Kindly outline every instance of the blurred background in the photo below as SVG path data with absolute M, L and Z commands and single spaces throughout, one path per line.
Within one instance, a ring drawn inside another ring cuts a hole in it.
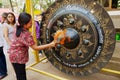
M 27 0 L 0 0 L 0 8 L 5 8 L 6 10 L 6 8 L 16 13 L 19 13 L 25 10 L 25 1 Z M 48 8 L 55 0 L 33 0 L 33 6 L 35 15 L 39 14 Z M 102 5 L 104 7 L 105 7 L 106 10 L 116 10 L 120 9 L 120 0 L 94 0 L 96 1 Z

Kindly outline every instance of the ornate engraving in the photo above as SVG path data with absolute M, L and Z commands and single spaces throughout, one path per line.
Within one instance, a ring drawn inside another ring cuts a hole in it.
M 68 32 L 65 34 L 70 37 L 71 41 L 72 42 L 68 42 L 66 41 L 64 45 L 59 45 L 56 47 L 52 49 L 45 50 L 45 54 L 49 61 L 57 68 L 63 72 L 67 73 L 67 74 L 79 76 L 79 75 L 84 76 L 97 72 L 106 65 L 112 56 L 115 46 L 115 30 L 112 21 L 106 11 L 98 4 L 93 0 L 57 0 L 54 4 L 49 7 L 45 14 L 43 18 L 42 25 L 42 34 L 43 34 L 41 38 L 44 39 L 42 43 L 48 43 L 52 41 L 53 39 L 53 34 L 58 30 L 62 30 L 66 29 Z

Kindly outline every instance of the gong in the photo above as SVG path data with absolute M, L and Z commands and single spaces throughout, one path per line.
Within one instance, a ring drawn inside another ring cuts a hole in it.
M 47 58 L 52 64 L 53 65 L 61 71 L 68 74 L 72 75 L 81 76 L 79 75 L 84 76 L 89 75 L 95 73 L 99 71 L 108 63 L 111 58 L 112 57 L 115 46 L 115 31 L 114 26 L 110 17 L 103 7 L 100 6 L 96 1 L 92 0 L 58 0 L 50 6 L 45 13 L 43 17 L 41 31 L 42 32 L 41 36 L 42 44 L 51 43 L 49 42 L 53 41 L 53 35 L 56 31 L 65 29 L 67 30 L 66 35 L 70 37 L 71 41 L 72 42 L 67 42 L 66 40 L 65 44 L 61 45 L 57 45 L 57 47 L 50 49 L 48 49 L 44 50 L 45 54 Z

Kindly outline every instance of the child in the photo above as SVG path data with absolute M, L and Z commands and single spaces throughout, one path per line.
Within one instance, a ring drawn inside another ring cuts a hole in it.
M 32 20 L 31 15 L 24 12 L 20 14 L 18 20 L 19 25 L 16 27 L 15 33 L 14 33 L 12 42 L 8 51 L 10 60 L 12 64 L 16 74 L 17 80 L 27 80 L 26 77 L 25 65 L 27 61 L 28 63 L 28 48 L 30 47 L 36 50 L 40 50 L 54 47 L 55 46 L 55 42 L 54 41 L 48 44 L 43 45 L 39 46 L 36 45 L 34 41 L 32 36 L 28 30 L 29 30 L 30 27 L 31 29 L 32 24 Z

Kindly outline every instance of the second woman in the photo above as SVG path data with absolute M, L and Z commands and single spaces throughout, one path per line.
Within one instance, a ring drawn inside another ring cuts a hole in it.
M 6 21 L 6 23 L 4 23 L 4 36 L 5 40 L 4 45 L 5 50 L 8 50 L 10 46 L 11 42 L 11 40 L 13 37 L 13 33 L 15 29 L 16 23 L 16 19 L 14 14 L 10 12 L 9 11 Z

